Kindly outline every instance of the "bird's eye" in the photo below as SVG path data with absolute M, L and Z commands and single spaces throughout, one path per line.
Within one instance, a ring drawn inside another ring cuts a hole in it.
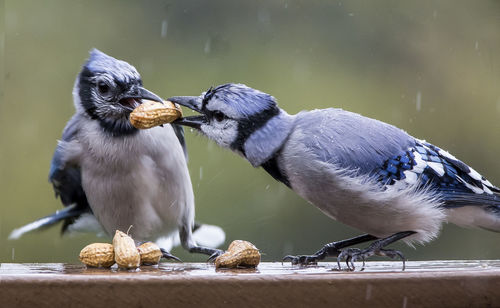
M 214 117 L 216 121 L 220 122 L 224 120 L 226 116 L 225 115 L 225 114 L 219 111 L 215 111 L 217 112 L 214 112 Z
M 97 86 L 98 90 L 101 95 L 105 95 L 105 96 L 110 94 L 110 86 L 104 82 L 99 82 Z

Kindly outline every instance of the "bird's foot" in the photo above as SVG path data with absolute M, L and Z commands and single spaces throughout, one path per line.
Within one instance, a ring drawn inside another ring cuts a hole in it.
M 288 255 L 283 258 L 282 262 L 289 261 L 294 265 L 299 265 L 304 266 L 317 264 L 317 262 L 326 258 L 327 257 L 336 257 L 341 253 L 341 249 L 346 247 L 365 242 L 370 241 L 377 239 L 377 238 L 369 234 L 365 234 L 352 238 L 340 241 L 329 243 L 325 245 L 319 250 L 315 253 L 311 255 L 297 255 L 299 256 Z
M 214 251 L 207 260 L 207 262 L 215 262 L 215 259 L 224 253 L 226 252 L 224 250 L 214 249 Z
M 168 259 L 172 259 L 178 261 L 178 262 L 182 262 L 182 260 L 177 257 L 173 255 L 169 252 L 163 248 L 160 248 L 160 249 L 162 253 L 162 258 Z
M 341 262 L 344 258 L 347 266 L 347 270 L 351 271 L 355 271 L 354 261 L 362 260 L 363 264 L 360 271 L 363 271 L 365 267 L 365 260 L 370 257 L 375 255 L 380 256 L 385 256 L 394 259 L 399 257 L 403 263 L 403 272 L 405 269 L 405 262 L 406 260 L 403 254 L 399 251 L 391 249 L 384 249 L 380 247 L 377 242 L 375 242 L 367 248 L 362 250 L 357 248 L 348 248 L 341 251 L 337 258 L 337 262 L 339 270 L 341 270 L 340 260 Z
M 295 256 L 291 255 L 287 255 L 282 259 L 282 263 L 285 262 L 290 261 L 292 265 L 299 265 L 303 266 L 312 265 L 316 265 L 318 261 L 321 258 L 317 255 L 299 255 Z
M 340 264 L 341 259 L 345 259 L 347 266 L 348 270 L 355 270 L 354 262 L 358 260 L 363 260 L 363 265 L 361 270 L 364 270 L 365 260 L 373 255 L 384 256 L 394 259 L 399 257 L 403 262 L 403 272 L 405 269 L 405 262 L 406 260 L 403 254 L 399 251 L 391 249 L 383 249 L 388 245 L 394 242 L 404 238 L 412 235 L 416 233 L 415 231 L 402 231 L 404 232 L 399 232 L 385 238 L 379 239 L 375 241 L 367 248 L 362 250 L 355 248 L 350 248 L 342 250 L 337 259 L 338 268 L 341 269 Z
M 298 256 L 289 255 L 285 256 L 282 260 L 282 262 L 290 261 L 292 265 L 299 265 L 303 266 L 312 265 L 316 265 L 318 261 L 322 260 L 329 256 L 336 256 L 340 253 L 339 246 L 338 242 L 333 242 L 323 246 L 320 250 L 315 253 L 311 255 L 296 255 Z

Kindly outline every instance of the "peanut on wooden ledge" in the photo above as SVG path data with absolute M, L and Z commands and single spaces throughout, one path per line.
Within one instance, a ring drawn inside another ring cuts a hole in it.
M 256 267 L 260 263 L 261 255 L 258 249 L 251 243 L 246 241 L 240 240 L 234 240 L 229 246 L 227 251 L 223 254 L 216 258 L 215 263 L 216 268 L 226 268 L 249 267 Z
M 113 245 L 108 243 L 94 243 L 88 245 L 82 249 L 79 255 L 80 260 L 85 264 L 91 267 L 106 267 L 104 268 L 111 267 L 115 262 L 115 256 L 114 252 Z
M 137 247 L 137 249 L 140 255 L 141 265 L 154 265 L 159 263 L 161 256 L 162 258 L 162 253 L 159 247 L 159 246 L 152 242 L 146 242 Z
M 112 266 L 116 263 L 120 268 L 131 269 L 137 268 L 141 265 L 154 265 L 158 264 L 162 255 L 161 249 L 155 244 L 151 242 L 146 242 L 136 248 L 133 238 L 121 231 L 117 230 L 113 239 L 113 244 L 103 243 L 97 243 L 89 244 L 81 250 L 79 257 L 81 261 L 89 267 L 101 267 L 108 268 Z
M 178 105 L 173 103 L 169 101 L 164 101 L 163 103 L 147 100 L 143 100 L 142 104 L 136 108 L 132 111 L 129 118 L 130 122 L 135 128 L 142 129 L 146 129 L 154 127 L 163 124 L 170 123 L 179 118 L 182 117 L 182 110 Z
M 113 246 L 115 253 L 115 261 L 120 268 L 127 268 L 127 269 L 139 267 L 140 263 L 140 255 L 136 247 L 133 239 L 122 231 L 116 230 L 115 235 L 113 239 Z

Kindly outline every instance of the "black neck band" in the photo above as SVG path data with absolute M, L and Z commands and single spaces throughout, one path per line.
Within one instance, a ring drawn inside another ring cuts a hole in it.
M 264 110 L 259 113 L 238 121 L 238 134 L 236 139 L 231 145 L 231 149 L 239 151 L 244 154 L 244 144 L 248 137 L 253 133 L 262 127 L 272 118 L 278 115 L 280 111 L 277 106 L 274 105 L 269 108 Z

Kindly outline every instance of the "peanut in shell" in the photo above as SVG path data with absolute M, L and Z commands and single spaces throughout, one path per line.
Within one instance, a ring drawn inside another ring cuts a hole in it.
M 79 255 L 79 259 L 85 264 L 90 267 L 106 267 L 104 268 L 111 267 L 115 262 L 115 257 L 113 245 L 106 243 L 94 243 L 88 245 L 82 249 Z
M 130 269 L 139 267 L 140 263 L 140 255 L 136 247 L 133 239 L 122 231 L 116 230 L 115 235 L 113 239 L 113 244 L 115 255 L 115 261 L 120 268 Z
M 251 243 L 247 241 L 239 240 L 234 240 L 229 246 L 227 251 L 223 254 L 216 258 L 215 263 L 216 268 L 221 268 L 252 267 L 256 267 L 260 262 L 261 255 L 258 249 Z
M 147 100 L 143 100 L 143 103 L 132 111 L 129 117 L 130 122 L 135 128 L 142 129 L 146 129 L 163 124 L 170 123 L 179 118 L 182 117 L 182 111 L 178 105 L 173 103 L 169 101 L 164 101 L 163 103 Z
M 152 242 L 146 242 L 137 247 L 137 251 L 138 251 L 140 255 L 141 265 L 155 265 L 159 263 L 161 256 L 162 258 L 162 253 L 159 246 Z

